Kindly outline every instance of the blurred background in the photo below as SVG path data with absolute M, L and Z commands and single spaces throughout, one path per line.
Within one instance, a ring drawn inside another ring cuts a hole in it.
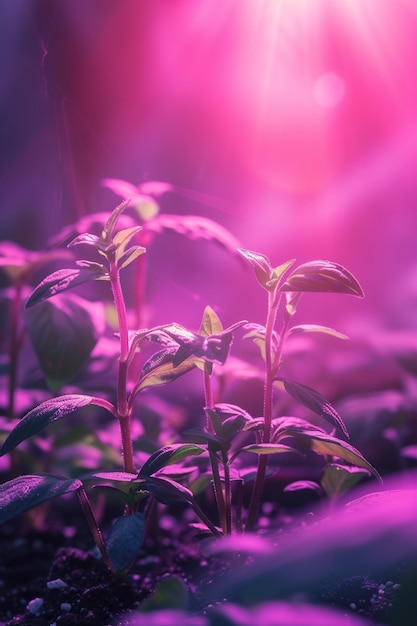
M 302 321 L 321 322 L 364 333 L 376 328 L 415 329 L 417 294 L 417 6 L 413 0 L 221 0 L 2 0 L 0 7 L 0 159 L 1 237 L 31 248 L 41 248 L 57 230 L 91 212 L 112 210 L 120 199 L 100 182 L 105 178 L 120 178 L 135 184 L 156 180 L 170 183 L 175 189 L 161 198 L 162 212 L 205 215 L 231 230 L 244 247 L 267 254 L 275 266 L 292 257 L 302 262 L 315 258 L 331 259 L 348 267 L 359 279 L 367 296 L 364 301 L 343 296 L 307 296 Z M 207 242 L 179 242 L 177 236 L 160 237 L 152 250 L 148 288 L 154 302 L 154 320 L 198 323 L 205 304 L 213 305 L 227 324 L 244 317 L 262 323 L 265 302 L 252 277 L 237 260 Z

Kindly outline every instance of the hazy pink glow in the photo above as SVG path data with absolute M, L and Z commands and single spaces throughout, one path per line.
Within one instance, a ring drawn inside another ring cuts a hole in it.
M 391 282 L 411 271 L 416 262 L 414 235 L 417 230 L 417 79 L 417 11 L 414 0 L 368 0 L 362 3 L 348 0 L 228 0 L 220 2 L 181 0 L 95 4 L 63 0 L 57 10 L 53 1 L 37 2 L 39 92 L 54 112 L 50 119 L 52 155 L 47 160 L 45 134 L 38 127 L 13 159 L 8 159 L 1 188 L 10 190 L 4 206 L 32 206 L 36 180 L 52 219 L 69 223 L 78 213 L 113 209 L 114 195 L 100 187 L 101 179 L 123 179 L 137 186 L 146 181 L 164 181 L 175 189 L 160 199 L 166 212 L 202 213 L 230 228 L 246 248 L 262 250 L 278 264 L 291 256 L 303 261 L 313 257 L 331 258 L 346 265 L 360 277 L 370 305 L 378 309 L 392 304 L 382 278 Z M 62 164 L 62 180 L 56 180 L 49 172 L 55 163 Z M 182 274 L 182 289 L 193 291 Z M 214 268 L 218 259 L 213 251 Z

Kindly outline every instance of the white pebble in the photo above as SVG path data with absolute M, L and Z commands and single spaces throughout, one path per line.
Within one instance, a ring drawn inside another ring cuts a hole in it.
M 69 603 L 61 603 L 60 606 L 61 610 L 67 612 L 71 611 L 72 607 L 73 606 Z
M 58 578 L 58 579 L 53 580 L 46 583 L 48 589 L 60 589 L 65 588 L 68 586 L 62 579 Z
M 28 612 L 34 615 L 38 614 L 42 608 L 44 604 L 44 600 L 41 598 L 36 598 L 32 600 L 27 604 L 26 608 Z

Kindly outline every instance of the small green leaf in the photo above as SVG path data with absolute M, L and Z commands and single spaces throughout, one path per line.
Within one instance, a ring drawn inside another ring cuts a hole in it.
M 363 297 L 364 293 L 356 278 L 343 266 L 337 263 L 323 260 L 315 260 L 298 266 L 287 278 L 285 282 L 280 288 L 281 291 L 298 292 L 323 292 L 344 293 Z
M 342 419 L 338 414 L 336 410 L 323 396 L 313 389 L 309 387 L 296 382 L 277 377 L 274 381 L 284 385 L 285 390 L 296 400 L 307 407 L 314 412 L 333 425 L 339 427 L 345 436 L 349 439 L 349 435 L 346 427 Z
M 54 272 L 45 278 L 35 289 L 26 303 L 26 308 L 29 308 L 71 288 L 93 280 L 102 279 L 105 275 L 101 269 L 102 265 L 97 267 L 64 269 Z
M 75 411 L 81 407 L 94 403 L 94 398 L 86 395 L 73 394 L 69 394 L 47 400 L 39 405 L 24 416 L 10 433 L 0 449 L 0 456 L 3 456 L 22 442 L 40 431 L 49 424 Z
M 67 479 L 47 474 L 34 474 L 30 475 L 20 476 L 0 485 L 0 524 L 4 523 L 23 512 L 35 507 L 44 502 L 64 494 L 75 491 L 83 486 L 79 479 Z
M 172 444 L 163 447 L 152 454 L 150 458 L 145 462 L 140 471 L 139 477 L 150 476 L 165 466 L 173 464 L 189 456 L 201 455 L 205 451 L 205 447 L 194 444 Z
M 44 301 L 39 306 L 25 310 L 25 321 L 30 339 L 49 387 L 55 391 L 70 381 L 87 361 L 105 327 L 104 312 L 101 303 L 94 303 L 78 297 L 73 294 L 61 294 L 52 301 Z
M 344 466 L 337 464 L 328 464 L 325 468 L 321 481 L 321 486 L 329 497 L 334 497 L 348 491 L 364 478 L 369 476 L 369 470 L 360 467 L 350 466 Z
M 248 452 L 261 455 L 269 455 L 283 453 L 294 453 L 299 454 L 299 451 L 289 446 L 281 444 L 267 444 L 262 443 L 258 444 L 253 444 L 245 446 L 240 449 L 239 453 L 244 452 Z
M 219 333 L 223 330 L 222 324 L 219 318 L 215 312 L 210 306 L 206 306 L 203 313 L 203 316 L 199 332 L 200 335 L 204 337 Z
M 192 357 L 184 361 L 176 367 L 173 364 L 173 359 L 178 349 L 163 350 L 153 355 L 143 366 L 139 381 L 135 389 L 136 393 L 147 387 L 166 384 L 175 380 L 193 369 L 196 365 L 196 359 Z
M 275 289 L 277 285 L 283 276 L 289 268 L 295 263 L 295 259 L 291 259 L 278 266 L 272 270 L 271 278 L 269 280 L 266 285 L 269 290 Z
M 178 577 L 174 575 L 169 575 L 162 579 L 157 585 L 153 594 L 142 602 L 139 609 L 140 612 L 163 611 L 162 615 L 169 611 L 169 616 L 158 623 L 168 626 L 178 626 L 180 623 L 186 625 L 189 621 L 184 614 L 180 615 L 178 611 L 187 609 L 189 601 L 189 595 L 188 590 L 183 581 Z
M 112 242 L 117 248 L 122 254 L 129 243 L 136 234 L 142 230 L 142 226 L 134 226 L 118 231 L 114 236 Z
M 119 270 L 124 268 L 134 261 L 137 258 L 146 252 L 146 248 L 139 246 L 132 246 L 125 251 L 117 260 L 118 268 Z
M 302 432 L 288 428 L 287 433 L 295 438 L 299 443 L 315 452 L 319 454 L 330 456 L 335 456 L 359 467 L 364 468 L 373 474 L 378 480 L 383 481 L 377 471 L 362 455 L 359 451 L 348 443 L 344 441 L 319 431 Z
M 109 557 L 116 571 L 120 572 L 128 569 L 135 559 L 143 543 L 145 532 L 145 518 L 143 514 L 139 512 L 134 514 L 118 517 L 113 524 L 108 534 L 106 545 L 106 549 Z
M 110 244 L 114 236 L 114 232 L 118 221 L 122 213 L 126 208 L 129 204 L 129 200 L 124 200 L 113 210 L 104 227 L 102 233 L 102 239 Z

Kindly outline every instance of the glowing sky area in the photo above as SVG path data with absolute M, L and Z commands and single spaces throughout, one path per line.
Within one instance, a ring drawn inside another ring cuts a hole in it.
M 2 178 L 2 203 L 23 213 L 33 202 L 33 188 L 39 193 L 38 205 L 50 207 L 51 228 L 93 210 L 111 209 L 116 198 L 99 182 L 104 178 L 121 178 L 136 184 L 148 180 L 164 180 L 186 192 L 162 198 L 163 211 L 204 214 L 229 227 L 245 246 L 269 254 L 276 264 L 293 255 L 301 261 L 314 257 L 331 258 L 348 266 L 361 278 L 370 306 L 385 308 L 394 317 L 405 308 L 397 303 L 404 284 L 412 284 L 417 274 L 415 239 L 417 231 L 417 7 L 414 0 L 198 0 L 123 0 L 119 2 L 99 2 L 95 0 L 13 2 L 9 0 L 1 5 L 3 29 L 15 33 L 16 81 L 8 69 L 0 92 L 1 104 L 11 123 Z M 35 103 L 44 113 L 30 126 Z M 22 44 L 25 35 L 33 43 Z

